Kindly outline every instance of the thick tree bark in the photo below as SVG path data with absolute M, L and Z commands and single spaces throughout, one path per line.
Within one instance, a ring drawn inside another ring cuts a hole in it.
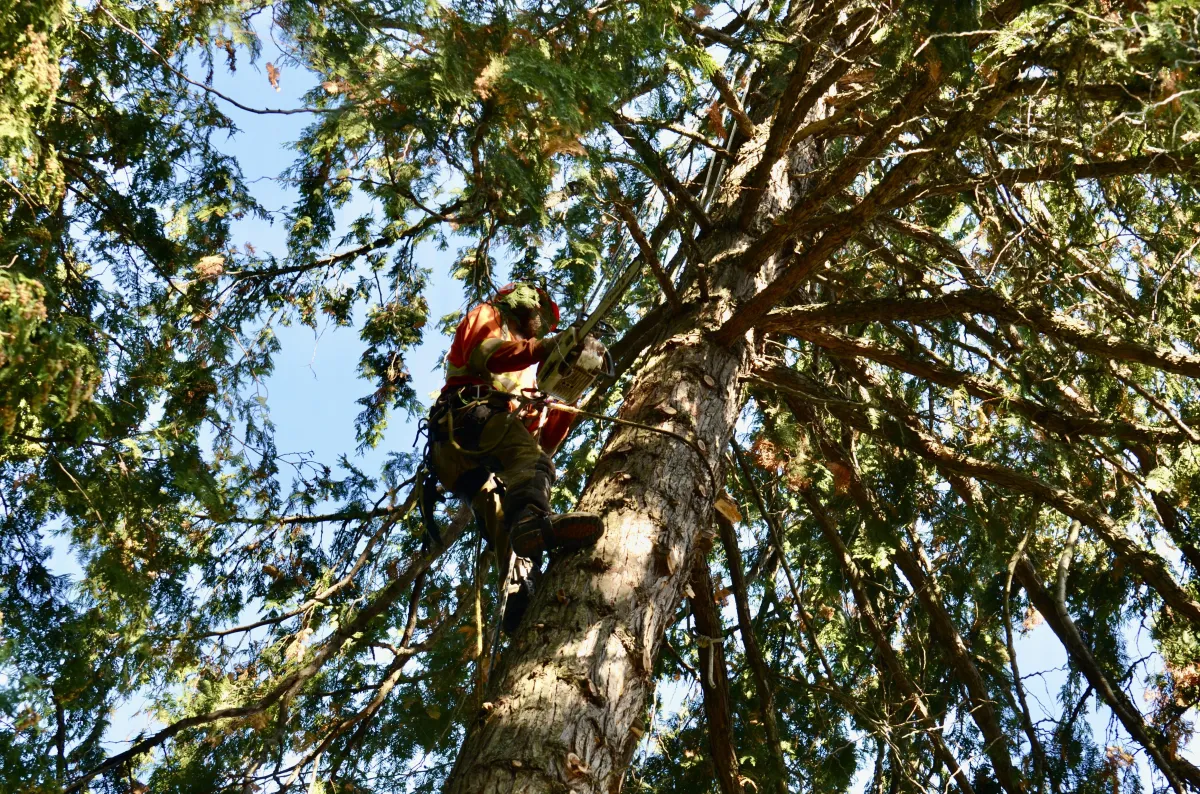
M 673 436 L 619 424 L 610 435 L 577 508 L 602 514 L 607 531 L 595 547 L 561 559 L 551 567 L 494 677 L 488 703 L 470 726 L 445 789 L 449 794 L 490 794 L 494 792 L 617 792 L 643 730 L 642 719 L 654 683 L 653 670 L 665 629 L 673 622 L 690 574 L 698 529 L 712 521 L 712 504 L 723 475 L 723 454 L 743 403 L 741 382 L 751 363 L 745 337 L 720 345 L 709 334 L 728 320 L 738 303 L 750 299 L 777 275 L 776 257 L 769 257 L 752 272 L 731 265 L 771 219 L 794 204 L 801 184 L 790 176 L 810 172 L 814 163 L 794 152 L 776 165 L 752 227 L 746 233 L 736 227 L 740 182 L 760 158 L 762 140 L 743 144 L 712 215 L 715 229 L 700 240 L 702 260 L 714 277 L 692 323 L 681 330 L 671 328 L 651 347 L 628 389 L 619 419 L 666 430 L 695 441 L 687 445 Z M 680 297 L 692 301 L 697 290 Z

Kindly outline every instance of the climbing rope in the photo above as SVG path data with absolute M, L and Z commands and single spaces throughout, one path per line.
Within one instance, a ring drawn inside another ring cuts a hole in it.
M 592 412 L 563 403 L 554 402 L 551 406 L 556 410 L 560 410 L 596 420 L 661 434 L 671 437 L 683 443 L 696 452 L 705 469 L 709 479 L 714 497 L 719 491 L 715 474 L 704 450 L 693 440 L 673 431 L 651 425 Z M 526 397 L 522 395 L 514 395 L 514 398 L 523 403 L 542 406 L 551 405 L 549 396 L 538 391 L 536 397 Z
M 706 675 L 706 679 L 710 689 L 715 689 L 716 686 L 713 674 L 713 659 L 715 655 L 714 646 L 721 646 L 725 640 L 724 636 L 718 637 L 713 637 L 693 632 L 693 638 L 698 648 L 706 648 L 710 650 L 707 656 Z

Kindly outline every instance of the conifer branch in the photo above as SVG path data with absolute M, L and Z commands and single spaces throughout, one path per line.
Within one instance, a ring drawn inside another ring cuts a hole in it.
M 245 105 L 211 86 L 192 79 L 173 65 L 139 34 L 116 18 L 102 3 L 97 3 L 96 8 L 106 16 L 120 29 L 134 38 L 150 53 L 155 56 L 166 69 L 183 81 L 244 111 L 258 115 L 282 115 L 339 113 L 346 109 L 342 107 L 334 108 L 321 108 L 307 107 L 288 109 L 256 108 Z
M 676 313 L 682 312 L 683 308 L 680 298 L 670 278 L 664 270 L 657 254 L 644 233 L 633 212 L 620 196 L 614 195 L 613 204 L 638 248 L 642 258 L 647 264 L 663 292 L 667 302 Z M 615 194 L 617 190 L 614 186 L 611 190 Z
M 1173 608 L 1188 619 L 1200 626 L 1200 604 L 1174 579 L 1166 562 L 1154 551 L 1140 546 L 1110 517 L 1085 500 L 1029 474 L 964 454 L 946 446 L 925 429 L 902 402 L 889 396 L 883 383 L 866 368 L 851 362 L 846 362 L 852 373 L 868 389 L 884 410 L 882 422 L 869 416 L 865 405 L 841 398 L 811 384 L 795 372 L 780 373 L 773 385 L 803 396 L 817 397 L 830 412 L 857 430 L 888 444 L 911 452 L 956 474 L 993 483 L 1011 491 L 1038 499 L 1091 528 L 1117 558 L 1135 572 Z
M 466 526 L 468 510 L 460 520 L 455 522 L 444 534 L 445 547 L 435 549 L 413 561 L 389 583 L 375 594 L 353 617 L 342 623 L 302 665 L 283 678 L 260 697 L 241 706 L 223 708 L 177 720 L 151 736 L 136 742 L 128 749 L 110 757 L 82 775 L 65 788 L 64 794 L 80 791 L 93 779 L 133 761 L 184 731 L 216 722 L 253 716 L 293 697 L 304 685 L 321 671 L 327 662 L 393 604 L 417 577 L 421 576 L 457 538 Z
M 1051 433 L 1060 434 L 1068 438 L 1084 435 L 1107 436 L 1135 443 L 1156 444 L 1182 441 L 1182 435 L 1168 428 L 1147 426 L 1115 418 L 1106 418 L 1093 414 L 1072 414 L 1021 396 L 981 377 L 855 338 L 816 328 L 803 328 L 795 331 L 794 335 L 840 357 L 868 359 L 935 384 L 952 389 L 961 389 L 991 410 L 1020 416 Z M 764 380 L 772 380 L 773 373 L 760 371 Z
M 961 314 L 980 314 L 1001 321 L 1026 326 L 1086 353 L 1110 360 L 1130 361 L 1173 373 L 1200 379 L 1200 356 L 1177 349 L 1134 342 L 1119 336 L 1093 329 L 1081 321 L 1052 312 L 1033 304 L 1015 304 L 989 289 L 963 289 L 928 298 L 885 298 L 830 304 L 810 304 L 771 311 L 757 326 L 762 330 L 781 332 L 831 325 L 848 325 L 858 323 L 905 321 L 914 322 L 951 317 Z
M 840 471 L 848 473 L 848 489 L 864 520 L 890 525 L 892 537 L 890 559 L 906 578 L 929 618 L 932 632 L 945 652 L 955 673 L 967 690 L 971 717 L 986 739 L 985 752 L 990 760 L 995 776 L 1007 794 L 1022 794 L 1023 788 L 1012 762 L 1005 734 L 1000 724 L 992 696 L 943 602 L 944 598 L 936 578 L 927 572 L 915 555 L 904 543 L 894 523 L 864 482 L 853 455 L 846 455 L 810 417 L 808 423 L 826 462 L 836 464 Z M 789 408 L 801 418 L 808 412 L 793 400 L 788 400 Z
M 838 565 L 850 586 L 860 616 L 875 646 L 877 658 L 875 663 L 881 672 L 889 676 L 916 711 L 919 723 L 925 735 L 933 746 L 935 756 L 950 774 L 962 794 L 974 794 L 974 789 L 963 767 L 946 744 L 921 691 L 907 673 L 881 624 L 866 588 L 865 578 L 853 560 L 844 541 L 829 517 L 816 494 L 810 488 L 801 491 L 801 496 L 833 553 Z

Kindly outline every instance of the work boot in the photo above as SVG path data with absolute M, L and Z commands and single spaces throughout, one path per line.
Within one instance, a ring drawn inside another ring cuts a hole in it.
M 543 551 L 573 551 L 595 543 L 603 533 L 604 527 L 599 515 L 587 512 L 575 512 L 554 515 L 541 512 L 531 504 L 515 521 L 510 531 L 510 541 L 513 551 L 519 556 L 528 557 Z

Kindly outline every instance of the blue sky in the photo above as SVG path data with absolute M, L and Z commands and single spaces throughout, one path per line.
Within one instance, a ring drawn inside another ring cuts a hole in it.
M 300 325 L 277 329 L 282 349 L 276 360 L 276 371 L 267 382 L 269 405 L 280 451 L 312 452 L 316 460 L 332 463 L 343 453 L 352 453 L 356 446 L 353 422 L 361 407 L 355 401 L 372 391 L 372 384 L 358 376 L 357 365 L 363 348 L 355 329 L 326 324 L 316 331 Z M 255 115 L 221 103 L 240 130 L 221 147 L 237 158 L 260 203 L 271 211 L 280 210 L 295 201 L 295 193 L 279 177 L 297 157 L 290 145 L 313 119 L 308 115 Z M 441 360 L 449 341 L 436 330 L 436 319 L 463 307 L 464 296 L 457 283 L 448 277 L 454 248 L 440 252 L 434 244 L 420 246 L 418 261 L 434 273 L 428 295 L 431 322 L 426 328 L 426 341 L 407 359 L 416 392 L 426 406 L 431 402 L 429 395 L 441 387 Z M 234 75 L 219 69 L 213 86 L 248 106 L 259 108 L 294 108 L 303 106 L 302 95 L 316 84 L 312 74 L 282 65 L 277 91 L 272 88 L 264 64 L 281 60 L 271 37 L 263 36 L 263 55 L 256 65 L 242 64 Z M 235 226 L 235 244 L 251 243 L 259 252 L 285 256 L 287 225 L 281 214 L 273 224 L 259 219 L 244 219 Z M 357 461 L 368 471 L 377 470 L 388 451 L 411 448 L 417 427 L 404 413 L 392 415 L 383 443 Z M 371 209 L 359 196 L 342 208 L 338 221 L 343 225 Z

